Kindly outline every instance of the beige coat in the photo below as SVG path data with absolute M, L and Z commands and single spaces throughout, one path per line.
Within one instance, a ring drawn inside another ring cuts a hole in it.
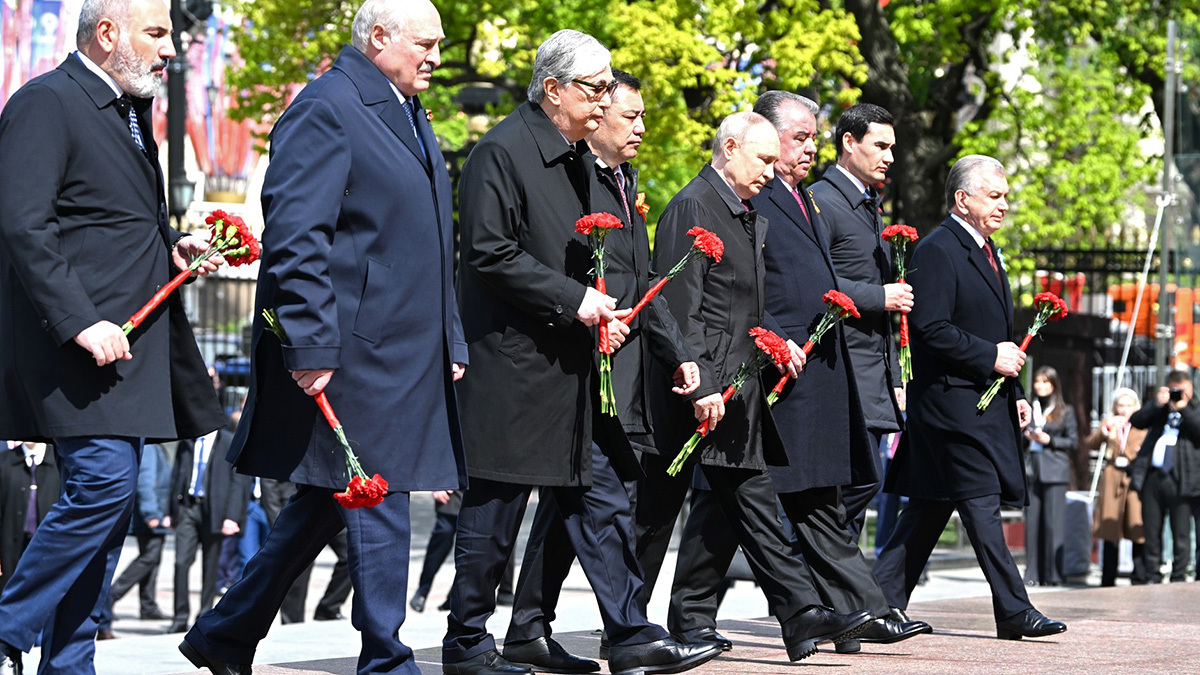
M 1136 456 L 1146 434 L 1145 430 L 1130 428 L 1124 448 L 1120 448 L 1117 438 L 1109 439 L 1105 458 L 1106 462 L 1098 488 L 1094 510 L 1093 534 L 1097 538 L 1114 542 L 1128 538 L 1138 544 L 1144 542 L 1141 504 L 1137 493 L 1129 490 L 1130 476 L 1124 471 L 1111 463 L 1118 452 L 1131 462 Z M 1107 438 L 1101 429 L 1097 429 L 1084 441 L 1089 449 L 1098 449 Z

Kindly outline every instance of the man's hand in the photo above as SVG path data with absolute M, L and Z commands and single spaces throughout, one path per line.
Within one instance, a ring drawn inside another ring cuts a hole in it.
M 209 243 L 200 238 L 193 235 L 186 235 L 178 240 L 172 251 L 172 256 L 175 266 L 181 271 L 187 270 L 192 261 L 210 248 Z M 223 256 L 215 255 L 199 266 L 192 276 L 206 276 L 215 271 L 225 262 Z
M 456 363 L 452 363 L 451 367 L 452 369 L 452 379 L 456 382 L 462 379 L 465 374 L 466 368 L 466 364 Z
M 160 520 L 156 518 L 152 518 L 146 521 L 145 521 L 148 528 L 152 530 L 158 528 L 160 524 Z
M 722 395 L 718 393 L 704 397 L 693 402 L 696 420 L 708 424 L 708 431 L 712 431 L 720 420 L 724 417 L 725 411 L 724 401 Z
M 445 504 L 448 502 L 453 491 L 449 490 L 438 490 L 431 493 L 436 502 L 440 504 Z
M 587 326 L 593 326 L 598 324 L 602 321 L 608 322 L 613 320 L 615 316 L 616 300 L 608 295 L 602 293 L 591 287 L 586 287 L 585 296 L 576 313 L 576 319 Z
M 222 524 L 221 533 L 226 536 L 236 535 L 240 530 L 240 526 L 234 521 L 229 519 L 225 519 Z
M 169 515 L 163 517 L 161 523 L 163 528 L 172 529 L 172 524 L 171 519 Z
M 624 323 L 621 319 L 629 315 L 631 308 L 614 312 L 614 318 L 608 322 L 608 331 L 609 345 L 614 352 L 624 344 L 630 331 L 630 326 Z
M 120 360 L 132 360 L 129 343 L 127 337 L 119 326 L 110 322 L 102 320 L 85 329 L 73 338 L 74 342 L 90 353 L 95 360 L 98 366 L 104 366 Z
M 807 356 L 804 352 L 794 341 L 789 339 L 787 343 L 791 353 L 791 359 L 785 364 L 777 364 L 777 367 L 781 373 L 785 373 L 795 379 L 803 369 L 806 363 Z
M 1032 421 L 1032 408 L 1026 399 L 1020 399 L 1016 401 L 1019 425 L 1021 429 L 1025 429 Z
M 673 375 L 673 379 L 674 385 L 671 392 L 680 395 L 686 395 L 695 391 L 698 387 L 700 383 L 700 375 L 698 365 L 694 362 L 684 362 L 677 369 Z
M 319 370 L 297 370 L 291 371 L 293 378 L 301 389 L 307 394 L 311 396 L 315 396 L 322 391 L 328 384 L 331 379 L 332 375 L 335 371 L 331 369 L 323 369 Z
M 911 286 L 906 283 L 893 283 L 884 285 L 885 297 L 885 309 L 889 311 L 897 311 L 907 314 L 913 308 L 914 297 Z
M 894 391 L 897 403 L 899 408 L 902 412 L 906 410 L 906 389 L 902 386 L 900 387 L 895 387 Z
M 1025 353 L 1021 351 L 1015 343 L 1009 342 L 997 343 L 997 354 L 994 368 L 995 372 L 1007 377 L 1017 377 L 1026 359 Z

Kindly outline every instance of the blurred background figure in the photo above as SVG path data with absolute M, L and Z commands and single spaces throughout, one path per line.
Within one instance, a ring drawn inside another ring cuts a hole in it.
M 1041 366 L 1034 372 L 1032 405 L 1033 421 L 1024 431 L 1027 451 L 1027 473 L 1029 477 L 1029 504 L 1026 509 L 1026 568 L 1024 578 L 1026 585 L 1054 586 L 1062 583 L 1066 497 L 1070 476 L 1071 455 L 1078 449 L 1078 430 L 1073 408 L 1064 402 L 1057 370 L 1048 366 Z
M 51 447 L 44 443 L 13 441 L 4 441 L 0 453 L 0 590 L 4 586 L 40 522 L 59 497 L 60 479 L 54 451 Z
M 1100 460 L 1105 463 L 1097 491 L 1093 516 L 1093 536 L 1102 542 L 1102 563 L 1101 586 L 1114 586 L 1118 570 L 1119 543 L 1123 538 L 1133 541 L 1133 569 L 1131 584 L 1145 584 L 1147 579 L 1144 561 L 1144 541 L 1141 503 L 1137 494 L 1130 490 L 1130 466 L 1146 436 L 1146 430 L 1133 428 L 1128 418 L 1141 407 L 1139 397 L 1132 389 L 1122 388 L 1112 392 L 1112 414 L 1084 441 L 1089 449 L 1103 449 Z

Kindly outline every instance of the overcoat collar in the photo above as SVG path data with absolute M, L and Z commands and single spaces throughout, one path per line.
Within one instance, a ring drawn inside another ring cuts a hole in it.
M 58 68 L 68 75 L 89 97 L 98 110 L 113 107 L 123 120 L 127 117 L 129 104 L 115 94 L 110 86 L 87 67 L 75 54 L 70 54 Z M 142 161 L 140 165 L 147 178 L 157 181 L 159 170 L 157 164 L 158 153 L 157 144 L 153 142 L 152 131 L 147 122 L 153 102 L 153 98 L 143 98 L 128 96 L 137 115 L 146 151 L 142 153 L 133 142 L 128 145 L 129 151 L 140 156 Z
M 869 203 L 864 193 L 858 189 L 854 182 L 835 166 L 829 168 L 823 175 L 822 179 L 831 183 L 843 196 L 854 210 L 861 208 L 874 208 L 873 204 Z
M 539 150 L 544 164 L 549 166 L 555 163 L 566 155 L 573 154 L 580 157 L 588 151 L 585 143 L 581 141 L 573 145 L 567 143 L 562 133 L 553 123 L 539 105 L 528 101 L 518 109 L 519 113 L 529 129 Z
M 999 264 L 1000 280 L 993 272 L 985 252 L 963 228 L 963 226 L 951 217 L 947 216 L 940 226 L 951 232 L 967 252 L 968 260 L 985 282 L 999 301 L 1005 306 L 1006 310 L 1011 310 L 1012 304 L 1007 276 L 1003 266 Z M 1011 311 L 1006 311 L 1005 315 L 1011 331 Z
M 740 217 L 747 212 L 745 206 L 737 195 L 724 179 L 710 164 L 706 164 L 701 170 L 699 175 L 710 184 L 729 209 L 732 215 Z
M 358 50 L 350 46 L 344 46 L 332 67 L 345 73 L 354 84 L 364 105 L 375 109 L 376 113 L 425 169 L 427 173 L 431 170 L 400 102 L 385 75 Z M 420 134 L 421 123 L 417 114 L 421 109 L 419 97 L 413 96 L 414 122 Z M 423 135 L 428 152 L 433 153 L 434 147 L 429 145 L 429 135 Z

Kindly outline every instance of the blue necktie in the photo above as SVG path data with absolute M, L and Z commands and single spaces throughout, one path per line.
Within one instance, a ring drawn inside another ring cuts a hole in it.
M 404 101 L 402 105 L 409 121 L 419 146 L 426 162 L 428 163 L 429 159 L 428 153 L 422 138 L 416 127 L 412 99 L 410 98 Z
M 136 112 L 131 98 L 127 96 L 120 97 L 124 100 L 127 111 L 127 115 L 130 132 L 134 141 L 142 152 L 146 152 L 146 149 L 138 121 Z

